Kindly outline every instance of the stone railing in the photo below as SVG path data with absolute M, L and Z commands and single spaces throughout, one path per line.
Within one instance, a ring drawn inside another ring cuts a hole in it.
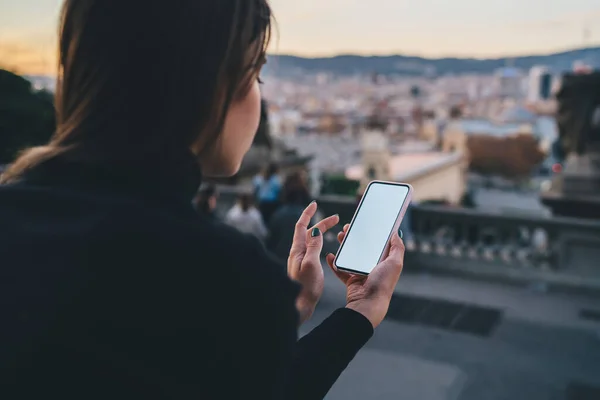
M 512 216 L 489 214 L 467 209 L 416 205 L 411 208 L 412 240 L 407 242 L 406 266 L 413 271 L 429 271 L 457 275 L 466 275 L 495 280 L 507 280 L 519 283 L 540 283 L 546 285 L 566 286 L 577 289 L 600 290 L 600 221 L 559 218 L 542 218 L 522 216 Z M 338 230 L 353 217 L 357 204 L 355 199 L 341 196 L 323 196 L 318 199 L 319 209 L 324 215 L 339 214 L 342 222 L 336 229 Z M 233 204 L 237 191 L 233 188 L 223 188 L 219 203 L 223 210 Z M 326 251 L 336 252 L 337 246 L 334 233 L 326 236 Z

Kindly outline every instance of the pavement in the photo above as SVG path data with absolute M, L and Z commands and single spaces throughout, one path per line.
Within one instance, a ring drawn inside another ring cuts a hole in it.
M 600 298 L 592 298 L 455 278 L 411 274 L 404 272 L 396 293 L 502 309 L 503 317 L 490 336 L 485 337 L 386 319 L 336 383 L 326 398 L 330 400 L 379 399 L 452 400 L 599 400 L 600 396 L 594 389 L 600 388 L 600 318 L 587 319 L 580 316 L 581 309 L 600 311 Z M 326 267 L 325 292 L 314 315 L 300 330 L 304 335 L 337 308 L 344 305 L 344 287 Z M 571 396 L 575 384 L 582 385 L 584 389 Z

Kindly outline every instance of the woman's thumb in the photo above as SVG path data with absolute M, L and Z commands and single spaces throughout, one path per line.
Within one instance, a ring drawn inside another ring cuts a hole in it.
M 405 248 L 404 244 L 400 236 L 399 232 L 398 232 L 391 236 L 390 245 L 390 249 L 388 258 L 391 262 L 402 264 L 404 256 Z
M 403 268 L 404 252 L 404 244 L 398 233 L 395 233 L 390 240 L 390 245 L 388 254 L 384 261 L 379 264 L 372 272 L 371 276 L 376 276 L 376 280 L 382 284 L 390 285 L 392 286 L 383 286 L 392 291 L 397 283 Z

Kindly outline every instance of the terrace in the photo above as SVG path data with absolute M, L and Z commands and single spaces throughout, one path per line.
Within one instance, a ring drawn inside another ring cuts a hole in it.
M 327 399 L 416 399 L 429 400 L 448 399 L 469 400 L 498 399 L 559 400 L 600 399 L 600 263 L 600 222 L 567 218 L 510 217 L 461 209 L 415 205 L 412 216 L 414 241 L 407 244 L 405 269 L 385 321 L 331 391 Z M 344 289 L 325 265 L 326 275 L 325 293 L 313 318 L 302 328 L 301 333 L 306 333 L 336 308 L 344 305 Z M 320 210 L 325 215 L 338 213 L 344 223 L 350 221 L 356 205 L 354 198 L 325 196 L 318 199 Z M 219 203 L 220 210 L 225 211 L 232 205 L 237 192 L 236 188 L 222 188 Z M 325 251 L 335 252 L 337 245 L 334 234 L 326 236 Z

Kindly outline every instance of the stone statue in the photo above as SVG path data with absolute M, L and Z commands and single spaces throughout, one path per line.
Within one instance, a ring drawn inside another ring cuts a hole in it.
M 561 88 L 557 95 L 558 105 L 557 120 L 560 137 L 560 142 L 566 154 L 573 153 L 581 155 L 590 150 L 590 146 L 595 147 L 600 144 L 600 71 L 589 74 L 569 74 L 564 76 Z
M 560 148 L 566 156 L 563 171 L 555 176 L 550 190 L 542 194 L 542 201 L 553 210 L 554 215 L 583 218 L 600 219 L 600 72 L 585 74 L 569 74 L 563 77 L 562 87 L 557 95 L 558 104 L 557 119 L 559 130 Z

